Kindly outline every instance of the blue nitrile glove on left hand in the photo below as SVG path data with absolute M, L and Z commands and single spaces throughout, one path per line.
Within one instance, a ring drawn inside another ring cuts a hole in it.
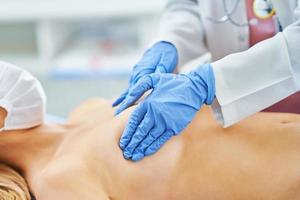
M 154 73 L 172 73 L 175 69 L 177 65 L 178 59 L 178 55 L 176 47 L 171 43 L 163 41 L 162 41 L 155 44 L 149 49 L 146 51 L 140 61 L 134 66 L 132 75 L 131 76 L 128 89 L 118 97 L 112 105 L 114 107 L 118 105 L 123 102 L 124 99 L 128 96 L 128 92 L 133 85 L 141 78 L 146 75 Z
M 126 98 L 118 108 L 116 114 L 120 113 L 135 102 L 148 90 L 154 89 L 138 106 L 132 113 L 127 125 L 120 140 L 120 146 L 126 159 L 130 159 L 134 161 L 140 160 L 146 156 L 153 154 L 161 148 L 161 146 L 173 136 L 179 134 L 192 120 L 197 112 L 204 103 L 210 105 L 213 101 L 215 97 L 215 83 L 213 71 L 210 64 L 206 64 L 193 71 L 186 75 L 180 74 L 179 75 L 162 73 L 162 74 L 157 73 L 145 76 L 130 89 Z

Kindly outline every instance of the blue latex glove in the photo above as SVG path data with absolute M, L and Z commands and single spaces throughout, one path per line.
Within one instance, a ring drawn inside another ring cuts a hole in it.
M 144 157 L 152 154 L 159 150 L 161 146 L 173 136 L 179 134 L 192 120 L 197 112 L 204 103 L 210 105 L 213 101 L 215 97 L 215 86 L 214 75 L 210 64 L 206 64 L 191 72 L 187 75 L 163 74 L 158 73 L 145 76 L 136 84 L 131 88 L 126 98 L 116 111 L 117 115 L 135 102 L 148 90 L 154 89 L 138 106 L 133 112 L 120 140 L 120 146 L 126 159 L 131 159 L 136 162 Z
M 118 105 L 123 102 L 124 99 L 128 96 L 128 92 L 133 85 L 143 76 L 157 72 L 162 73 L 172 73 L 175 69 L 177 65 L 178 59 L 178 55 L 176 47 L 172 44 L 171 43 L 162 41 L 155 44 L 149 49 L 146 51 L 140 61 L 134 66 L 132 75 L 131 76 L 128 89 L 118 97 L 112 105 L 114 107 Z

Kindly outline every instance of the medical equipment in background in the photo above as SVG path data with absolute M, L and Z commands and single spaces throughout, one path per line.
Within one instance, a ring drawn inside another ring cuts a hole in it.
M 0 106 L 4 108 L 7 112 L 7 116 L 5 120 L 4 127 L 1 128 L 1 130 L 9 130 L 29 128 L 36 126 L 42 123 L 44 118 L 46 99 L 46 97 L 39 81 L 26 71 L 7 63 L 0 62 Z

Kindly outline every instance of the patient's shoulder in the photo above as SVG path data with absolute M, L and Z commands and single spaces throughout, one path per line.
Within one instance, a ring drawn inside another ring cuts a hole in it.
M 111 105 L 111 102 L 107 100 L 99 98 L 95 98 L 84 101 L 83 103 L 82 103 L 71 112 L 68 118 L 68 122 L 71 123 L 76 123 L 86 121 L 96 120 L 101 121 L 107 120 L 113 118 L 114 112 L 114 111 Z

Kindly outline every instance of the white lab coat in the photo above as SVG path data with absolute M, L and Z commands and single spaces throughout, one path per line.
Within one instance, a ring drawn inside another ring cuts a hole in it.
M 249 49 L 249 28 L 246 26 L 242 27 L 238 27 L 228 22 L 218 24 L 214 23 L 207 19 L 207 15 L 215 18 L 219 18 L 225 15 L 221 0 L 170 0 L 167 5 L 166 10 L 162 18 L 161 25 L 158 38 L 155 40 L 163 40 L 172 42 L 178 48 L 179 56 L 179 67 L 209 51 L 212 55 L 212 66 L 214 71 L 216 82 L 216 100 L 212 106 L 217 120 L 225 127 L 229 126 L 252 114 L 262 110 L 279 101 L 300 90 L 300 0 L 273 0 L 272 2 L 280 22 L 284 30 L 273 37 L 257 44 Z M 247 23 L 246 5 L 245 0 L 241 0 L 237 10 L 232 17 L 238 22 L 243 23 Z M 236 0 L 226 0 L 230 11 Z

